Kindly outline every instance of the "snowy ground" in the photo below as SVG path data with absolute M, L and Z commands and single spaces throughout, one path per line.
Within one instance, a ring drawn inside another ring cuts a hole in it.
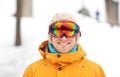
M 48 26 L 49 22 L 51 18 L 56 12 L 63 11 L 63 10 L 71 13 L 75 15 L 81 28 L 82 36 L 80 39 L 79 43 L 80 43 L 87 54 L 86 58 L 88 58 L 96 62 L 102 66 L 106 73 L 107 77 L 120 77 L 119 71 L 120 67 L 119 64 L 120 66 L 119 58 L 120 58 L 119 54 L 120 48 L 120 27 L 114 26 L 116 27 L 111 27 L 108 23 L 104 22 L 98 22 L 94 19 L 93 18 L 85 17 L 81 15 L 76 13 L 78 9 L 78 8 L 77 9 L 71 5 L 74 1 L 75 0 L 71 0 L 71 4 L 70 4 L 64 8 L 66 2 L 70 0 L 66 0 L 67 1 L 63 4 L 64 6 L 59 7 L 59 6 L 56 5 L 59 5 L 65 1 L 65 0 L 61 0 L 61 3 L 59 2 L 54 1 L 54 3 L 52 3 L 52 0 L 46 3 L 47 0 L 44 0 L 41 4 L 40 0 L 35 0 L 34 4 L 37 5 L 33 7 L 34 9 L 33 15 L 35 15 L 31 18 L 29 18 L 23 17 L 21 23 L 21 35 L 22 45 L 18 47 L 16 47 L 14 46 L 15 40 L 15 26 L 16 20 L 12 15 L 11 17 L 12 11 L 11 14 L 8 16 L 3 16 L 5 11 L 1 12 L 0 13 L 0 38 L 0 77 L 22 77 L 22 74 L 27 66 L 31 63 L 41 58 L 41 57 L 38 51 L 38 47 L 41 42 L 42 44 L 42 41 L 47 40 Z M 78 7 L 78 5 L 77 1 L 75 6 Z M 100 17 L 104 19 L 104 14 L 103 17 Z M 71 6 L 71 8 L 71 9 L 68 8 Z M 56 6 L 58 6 L 57 7 L 53 7 Z M 44 10 L 43 8 L 44 6 Z

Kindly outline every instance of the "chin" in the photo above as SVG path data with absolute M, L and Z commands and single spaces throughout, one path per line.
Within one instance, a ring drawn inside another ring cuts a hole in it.
M 58 51 L 61 53 L 68 53 L 68 51 L 62 52 L 64 51 L 60 52 L 62 51 Z
M 67 49 L 60 49 L 59 51 L 62 53 L 67 53 L 71 50 Z

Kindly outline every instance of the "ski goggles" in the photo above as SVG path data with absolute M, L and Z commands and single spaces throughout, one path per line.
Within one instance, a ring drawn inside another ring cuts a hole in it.
M 49 33 L 50 35 L 55 37 L 60 38 L 64 36 L 69 37 L 75 37 L 79 32 L 80 34 L 80 30 L 79 27 L 76 23 L 69 21 L 58 21 L 60 22 L 56 22 L 50 25 L 49 28 Z

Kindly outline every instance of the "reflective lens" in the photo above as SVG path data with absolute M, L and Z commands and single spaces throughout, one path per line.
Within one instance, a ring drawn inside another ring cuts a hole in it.
M 68 37 L 72 37 L 76 36 L 79 32 L 79 28 L 78 25 L 72 22 L 67 22 L 69 21 L 65 22 L 59 22 L 53 23 L 51 26 L 50 24 L 49 33 L 50 34 L 55 37 L 62 37 L 64 35 Z

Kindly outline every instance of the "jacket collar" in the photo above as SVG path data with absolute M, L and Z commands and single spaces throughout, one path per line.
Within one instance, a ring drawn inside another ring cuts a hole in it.
M 50 63 L 57 64 L 55 63 L 63 64 L 72 63 L 76 61 L 80 60 L 85 57 L 86 53 L 82 50 L 81 46 L 78 44 L 78 51 L 70 53 L 60 54 L 59 53 L 57 54 L 49 53 L 47 46 L 48 48 L 48 41 L 44 41 L 39 47 L 39 51 L 40 53 L 43 57 L 44 58 L 50 61 Z

